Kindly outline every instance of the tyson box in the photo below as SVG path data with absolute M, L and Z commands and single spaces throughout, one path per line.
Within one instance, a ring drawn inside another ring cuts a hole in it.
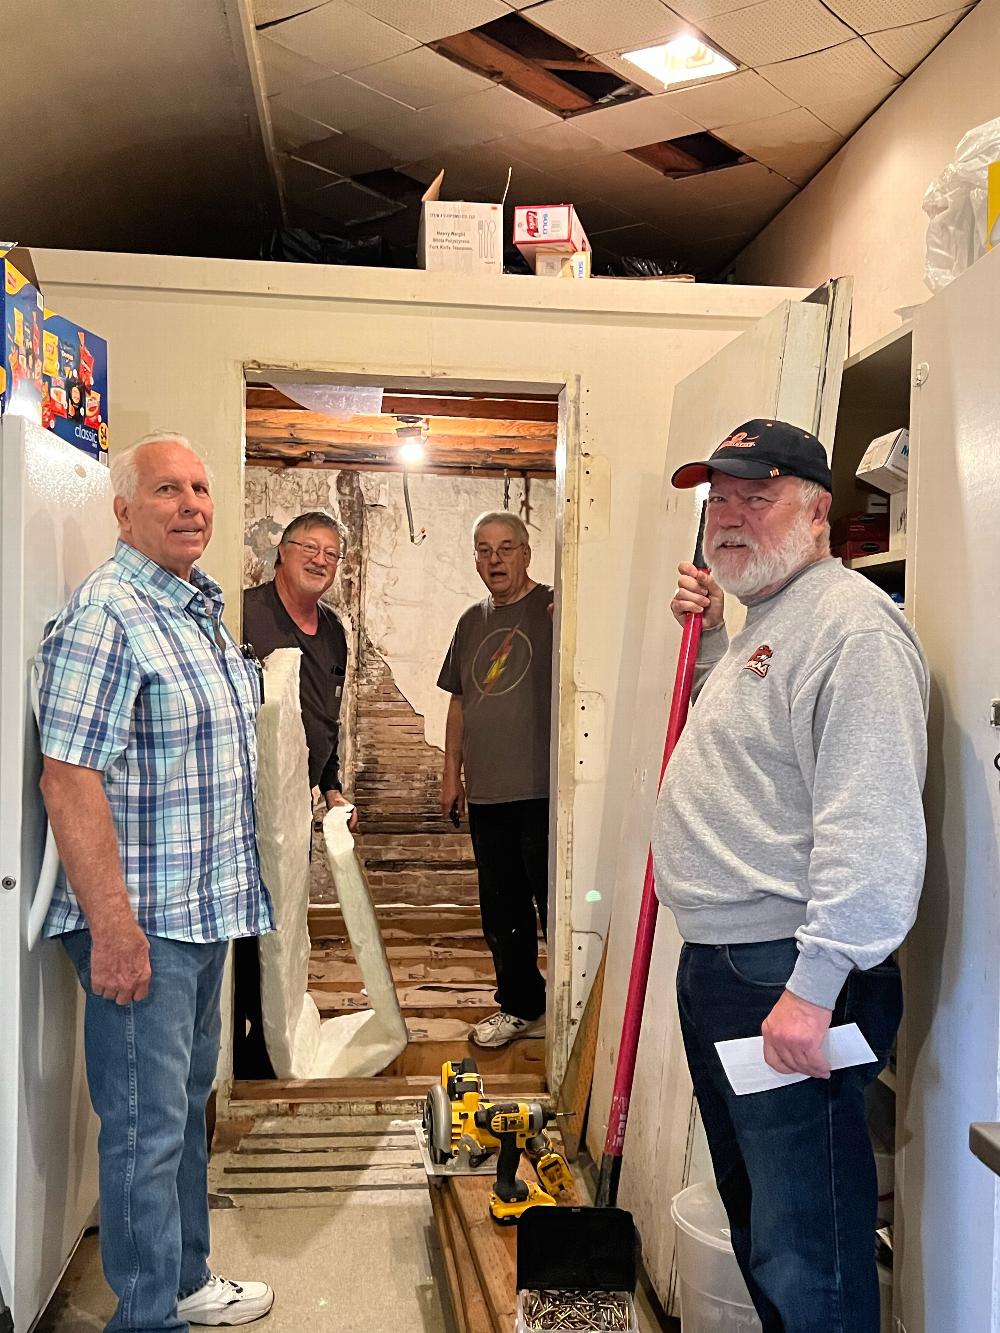
M 570 255 L 579 252 L 590 252 L 590 243 L 572 204 L 516 206 L 514 216 L 514 244 L 535 271 L 537 258 L 541 253 Z
M 0 244 L 0 386 L 0 414 L 9 413 L 40 423 L 42 419 L 42 344 L 43 304 L 29 251 L 25 248 Z
M 47 309 L 44 314 L 42 372 L 43 378 L 42 425 L 97 460 L 107 463 L 108 456 L 107 357 L 107 341 Z
M 907 429 L 901 428 L 876 438 L 869 445 L 856 471 L 858 479 L 887 493 L 906 490 L 908 482 L 909 434 Z

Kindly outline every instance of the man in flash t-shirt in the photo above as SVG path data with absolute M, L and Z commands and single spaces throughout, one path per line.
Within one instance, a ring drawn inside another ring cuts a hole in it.
M 483 1047 L 501 1047 L 517 1037 L 538 1035 L 544 1028 L 545 984 L 538 967 L 537 930 L 547 928 L 549 765 L 553 590 L 527 576 L 531 553 L 527 529 L 519 518 L 506 512 L 487 512 L 478 518 L 472 528 L 476 568 L 490 595 L 461 615 L 437 683 L 452 695 L 448 713 L 441 805 L 443 815 L 467 813 L 477 866 L 483 930 L 496 968 L 498 1011 L 474 1026 L 470 1038 Z

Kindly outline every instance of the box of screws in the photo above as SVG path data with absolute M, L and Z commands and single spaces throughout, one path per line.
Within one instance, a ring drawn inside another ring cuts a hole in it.
M 557 1289 L 527 1290 L 518 1291 L 516 1333 L 541 1333 L 548 1330 L 560 1330 L 564 1333 L 607 1333 L 612 1330 L 631 1332 L 638 1329 L 632 1293 L 599 1290 Z
M 633 1333 L 638 1327 L 633 1295 L 636 1281 L 637 1241 L 632 1214 L 616 1208 L 560 1208 L 532 1208 L 519 1219 L 517 1231 L 517 1308 L 515 1333 L 611 1333 Z

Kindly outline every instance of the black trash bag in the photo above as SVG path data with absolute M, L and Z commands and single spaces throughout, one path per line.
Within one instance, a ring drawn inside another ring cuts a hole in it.
M 327 265 L 400 268 L 415 268 L 415 253 L 391 243 L 380 234 L 346 237 L 330 232 L 322 232 L 300 227 L 283 227 L 275 230 L 266 245 L 262 257 L 274 261 L 320 264 Z

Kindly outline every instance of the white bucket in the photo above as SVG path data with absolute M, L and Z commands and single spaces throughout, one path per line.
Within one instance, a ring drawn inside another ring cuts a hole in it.
M 672 1200 L 671 1213 L 677 1229 L 677 1261 L 683 1333 L 761 1333 L 761 1325 L 752 1304 L 731 1245 L 728 1220 L 720 1197 L 713 1183 L 700 1183 L 683 1190 Z

